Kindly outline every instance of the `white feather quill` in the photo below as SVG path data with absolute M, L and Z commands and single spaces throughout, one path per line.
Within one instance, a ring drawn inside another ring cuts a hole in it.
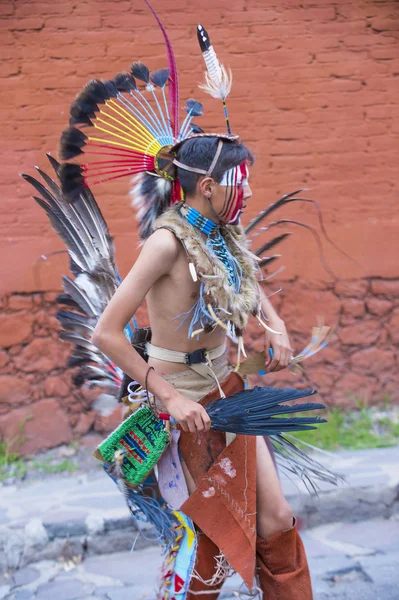
M 197 27 L 197 36 L 206 66 L 207 70 L 205 73 L 205 82 L 198 86 L 213 97 L 222 101 L 224 109 L 228 132 L 230 134 L 230 129 L 226 104 L 226 99 L 232 88 L 232 73 L 230 69 L 226 69 L 219 61 L 212 45 L 207 31 L 199 24 Z

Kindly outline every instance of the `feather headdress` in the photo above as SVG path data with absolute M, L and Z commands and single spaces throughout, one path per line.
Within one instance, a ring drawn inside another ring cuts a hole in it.
M 71 106 L 69 126 L 61 135 L 59 156 L 64 161 L 68 161 L 59 169 L 63 193 L 72 201 L 76 201 L 85 188 L 107 181 L 139 174 L 143 187 L 138 195 L 143 200 L 142 204 L 135 202 L 140 212 L 140 228 L 143 237 L 151 233 L 152 214 L 159 214 L 159 207 L 153 205 L 158 199 L 157 191 L 162 188 L 162 210 L 181 199 L 180 187 L 176 178 L 176 169 L 172 162 L 175 157 L 173 146 L 201 130 L 192 122 L 194 118 L 202 115 L 202 103 L 190 98 L 183 108 L 186 115 L 180 127 L 179 117 L 179 89 L 177 68 L 172 46 L 162 22 L 149 3 L 145 0 L 161 30 L 166 44 L 167 67 L 152 71 L 141 61 L 133 61 L 128 72 L 118 73 L 113 79 L 104 81 L 92 79 L 77 96 Z M 167 181 L 166 185 L 160 186 L 156 181 L 160 178 Z M 79 157 L 79 164 L 68 162 Z M 150 212 L 142 209 L 150 204 Z
M 140 236 L 143 240 L 150 234 L 155 220 L 166 208 L 182 199 L 182 194 L 177 175 L 177 169 L 173 162 L 181 144 L 194 135 L 204 135 L 203 130 L 192 120 L 203 115 L 202 104 L 193 98 L 188 99 L 183 109 L 186 114 L 181 123 L 179 117 L 179 86 L 176 62 L 171 42 L 160 19 L 148 1 L 144 0 L 157 21 L 165 42 L 167 66 L 153 71 L 142 61 L 133 62 L 128 71 L 118 73 L 110 80 L 93 79 L 83 88 L 71 105 L 69 126 L 61 135 L 59 156 L 65 163 L 60 168 L 61 187 L 66 199 L 75 202 L 86 187 L 133 175 L 133 205 L 137 209 L 140 226 Z M 232 83 L 231 71 L 225 68 L 219 61 L 205 29 L 198 24 L 198 38 L 207 69 L 204 83 L 201 88 L 223 103 L 228 134 L 231 134 L 226 102 Z

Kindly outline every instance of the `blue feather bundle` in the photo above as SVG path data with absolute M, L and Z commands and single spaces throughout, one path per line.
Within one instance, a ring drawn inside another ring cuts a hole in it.
M 318 391 L 309 389 L 301 390 L 290 388 L 256 387 L 250 390 L 245 390 L 226 398 L 219 399 L 206 406 L 206 410 L 211 420 L 211 426 L 213 430 L 225 431 L 238 434 L 262 436 L 279 434 L 283 432 L 316 429 L 315 425 L 327 421 L 318 417 L 283 417 L 279 415 L 322 409 L 326 408 L 323 404 L 310 402 L 305 404 L 283 405 L 280 404 L 314 395 Z

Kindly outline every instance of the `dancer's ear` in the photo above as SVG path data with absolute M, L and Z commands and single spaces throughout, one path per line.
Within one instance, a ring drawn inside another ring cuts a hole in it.
M 214 180 L 210 177 L 206 176 L 199 180 L 198 185 L 198 189 L 201 195 L 206 198 L 211 199 L 212 196 L 214 192 L 215 184 Z

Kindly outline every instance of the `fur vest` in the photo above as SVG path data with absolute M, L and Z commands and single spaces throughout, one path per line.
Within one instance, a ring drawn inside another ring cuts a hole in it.
M 196 275 L 201 284 L 200 298 L 197 312 L 198 322 L 202 324 L 205 331 L 210 331 L 220 320 L 227 328 L 231 323 L 235 335 L 240 336 L 246 327 L 249 315 L 258 315 L 260 311 L 260 289 L 256 275 L 258 270 L 254 255 L 248 251 L 247 242 L 244 231 L 241 225 L 226 225 L 221 227 L 221 233 L 229 250 L 241 267 L 240 289 L 238 295 L 229 283 L 226 268 L 212 250 L 208 248 L 199 230 L 190 224 L 180 212 L 183 203 L 179 203 L 166 210 L 155 222 L 154 230 L 162 228 L 170 230 L 181 242 L 186 252 L 191 274 L 194 280 Z M 209 318 L 201 318 L 201 311 L 204 311 Z M 213 308 L 209 314 L 209 305 Z M 211 318 L 216 315 L 217 319 Z

